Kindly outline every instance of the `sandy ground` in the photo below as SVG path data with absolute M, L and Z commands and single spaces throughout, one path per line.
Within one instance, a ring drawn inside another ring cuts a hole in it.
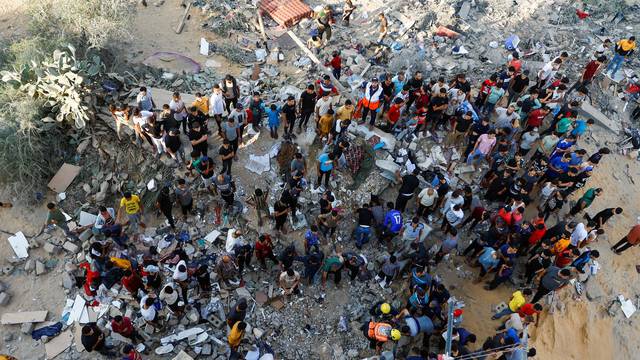
M 620 206 L 626 209 L 622 217 L 612 219 L 606 227 L 606 235 L 594 247 L 601 251 L 601 272 L 589 281 L 602 285 L 605 296 L 596 302 L 572 300 L 573 289 L 567 288 L 561 296 L 566 309 L 550 314 L 543 314 L 539 327 L 532 330 L 533 343 L 539 351 L 538 359 L 636 359 L 640 345 L 636 340 L 640 328 L 636 315 L 627 321 L 619 310 L 613 318 L 605 312 L 609 303 L 618 293 L 633 299 L 640 291 L 635 268 L 638 249 L 631 249 L 621 256 L 612 255 L 609 246 L 618 241 L 636 221 L 639 212 L 640 195 L 635 191 L 636 186 L 625 173 L 628 166 L 632 180 L 640 180 L 640 168 L 636 160 L 620 155 L 611 155 L 603 160 L 587 187 L 602 186 L 606 192 L 587 210 L 591 215 L 604 208 Z M 133 22 L 137 39 L 132 61 L 141 61 L 156 51 L 175 51 L 188 56 L 201 63 L 208 59 L 198 53 L 198 44 L 201 34 L 198 21 L 189 20 L 180 36 L 173 31 L 183 11 L 176 0 L 170 0 L 160 7 L 139 8 L 138 20 Z M 25 273 L 18 268 L 9 276 L 1 276 L 0 281 L 9 285 L 13 298 L 10 304 L 2 309 L 2 313 L 11 311 L 45 309 L 50 311 L 49 320 L 59 317 L 65 298 L 59 276 L 65 265 L 61 260 L 54 269 L 39 278 Z M 508 299 L 512 290 L 502 287 L 492 292 L 485 291 L 482 287 L 456 276 L 451 264 L 443 265 L 438 270 L 447 280 L 453 294 L 466 301 L 464 326 L 479 334 L 479 339 L 490 334 L 498 322 L 489 320 L 492 306 Z M 44 204 L 37 208 L 27 207 L 22 199 L 12 199 L 16 206 L 12 209 L 0 209 L 0 229 L 11 232 L 20 230 L 29 235 L 37 233 L 46 216 Z M 0 35 L 17 34 L 15 24 L 20 22 L 24 1 L 0 1 Z M 43 348 L 19 332 L 19 327 L 1 326 L 2 332 L 8 331 L 22 337 L 20 341 L 13 341 L 8 344 L 19 347 L 13 355 L 23 359 L 39 358 L 44 352 Z M 5 265 L 13 254 L 4 234 L 0 234 L 0 264 Z M 30 252 L 32 258 L 45 257 L 44 251 L 37 249 Z M 591 153 L 597 146 L 592 142 L 584 147 Z M 603 135 L 605 130 L 597 130 L 596 137 Z M 4 350 L 7 344 L 0 338 L 0 344 Z M 336 303 L 343 301 L 336 292 Z M 241 170 L 240 177 L 251 176 Z M 207 39 L 215 41 L 208 32 Z M 263 149 L 254 151 L 261 155 Z M 232 75 L 238 69 L 230 69 Z M 152 22 L 144 20 L 154 18 Z

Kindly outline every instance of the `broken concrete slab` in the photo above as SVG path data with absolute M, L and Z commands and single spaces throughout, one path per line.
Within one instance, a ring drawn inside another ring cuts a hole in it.
M 188 338 L 190 336 L 199 334 L 205 331 L 204 329 L 198 327 L 194 327 L 194 328 L 187 329 L 180 332 L 176 334 L 168 336 L 162 338 L 161 341 L 162 344 L 166 344 Z
M 382 169 L 386 172 L 388 172 L 392 174 L 394 174 L 401 169 L 401 166 L 392 161 L 388 160 L 376 160 L 375 162 L 376 166 Z
M 73 341 L 74 336 L 72 330 L 68 329 L 45 344 L 46 359 L 52 359 L 60 354 L 70 347 Z
M 84 211 L 80 211 L 79 219 L 78 223 L 80 226 L 84 226 L 93 225 L 97 219 L 97 215 L 92 214 Z
M 4 306 L 6 305 L 10 302 L 11 296 L 9 293 L 5 292 L 0 292 L 0 306 Z
M 45 264 L 39 261 L 36 261 L 35 266 L 36 275 L 38 276 L 43 274 L 46 273 L 46 269 Z
M 471 9 L 471 5 L 470 1 L 465 1 L 461 6 L 460 10 L 458 12 L 458 16 L 463 20 L 467 20 Z
M 240 287 L 235 290 L 236 293 L 240 298 L 251 299 L 252 297 L 249 291 L 244 287 Z
M 194 360 L 193 357 L 192 357 L 182 350 L 171 360 Z
M 63 245 L 62 247 L 67 251 L 71 253 L 76 254 L 79 252 L 80 248 L 79 246 L 74 243 L 70 241 L 66 241 Z
M 48 311 L 43 310 L 41 311 L 24 311 L 9 313 L 2 314 L 2 318 L 0 318 L 0 324 L 4 325 L 15 324 L 31 323 L 42 322 L 47 318 Z
M 580 109 L 591 117 L 599 124 L 611 130 L 617 134 L 621 131 L 621 126 L 617 123 L 610 119 L 605 115 L 586 101 L 583 101 Z
M 8 240 L 14 252 L 18 258 L 26 258 L 30 255 L 28 255 L 29 244 L 24 234 L 20 231 L 13 236 L 9 236 Z
M 64 192 L 77 176 L 80 173 L 81 167 L 65 163 L 64 163 L 58 171 L 50 181 L 47 186 L 51 189 L 58 193 Z
M 67 321 L 67 325 L 71 325 L 74 321 L 79 321 L 83 313 L 85 306 L 86 301 L 79 295 L 76 295 L 71 312 Z
M 46 253 L 54 255 L 60 253 L 61 249 L 60 247 L 49 242 L 45 242 L 43 248 Z

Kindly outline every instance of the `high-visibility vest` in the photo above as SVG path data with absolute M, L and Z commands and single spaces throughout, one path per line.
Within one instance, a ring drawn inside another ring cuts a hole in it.
M 380 342 L 384 342 L 388 341 L 392 327 L 390 324 L 379 322 L 378 323 L 374 322 L 369 322 L 368 337 Z
M 381 86 L 379 85 L 377 89 L 372 93 L 371 84 L 369 82 L 366 86 L 363 99 L 362 98 L 363 106 L 371 110 L 377 110 L 380 105 L 380 97 L 383 91 Z

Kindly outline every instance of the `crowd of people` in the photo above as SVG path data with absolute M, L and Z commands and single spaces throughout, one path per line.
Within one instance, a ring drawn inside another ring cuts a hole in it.
M 100 206 L 95 224 L 71 231 L 65 224 L 65 217 L 55 204 L 48 204 L 47 225 L 58 225 L 69 238 L 91 228 L 90 262 L 81 264 L 83 293 L 97 302 L 106 301 L 110 287 L 120 283 L 134 299 L 130 304 L 154 331 L 166 331 L 170 320 L 183 318 L 197 299 L 205 299 L 218 289 L 212 285 L 212 272 L 216 283 L 229 290 L 243 285 L 246 272 L 278 270 L 273 280 L 285 298 L 304 295 L 304 288 L 319 286 L 323 294 L 330 280 L 339 287 L 344 270 L 352 282 L 378 282 L 382 288 L 394 287 L 390 296 L 373 305 L 360 331 L 378 355 L 386 348 L 409 359 L 433 359 L 447 341 L 453 358 L 521 360 L 537 352 L 527 344 L 526 328 L 536 325 L 545 305 L 574 279 L 576 291 L 598 270 L 600 252 L 593 247 L 611 219 L 624 211 L 617 206 L 589 214 L 590 207 L 603 208 L 598 199 L 607 189 L 590 185 L 590 179 L 610 150 L 604 147 L 590 153 L 581 147 L 595 121 L 583 117 L 578 109 L 588 98 L 590 85 L 602 71 L 613 77 L 635 48 L 635 37 L 618 41 L 613 49 L 597 48 L 572 85 L 566 64 L 570 56 L 564 51 L 539 69 L 526 69 L 517 50 L 476 86 L 466 75 L 424 77 L 422 71 L 383 73 L 363 83 L 358 94 L 337 94 L 343 63 L 337 50 L 326 63 L 331 72 L 281 102 L 266 102 L 258 91 L 243 99 L 237 80 L 229 74 L 211 89 L 196 93 L 194 103 L 186 104 L 178 92 L 159 107 L 149 88 L 141 87 L 134 108 L 122 103 L 110 105 L 119 138 L 124 140 L 122 128 L 133 129 L 133 141 L 156 157 L 166 156 L 185 171 L 185 177 L 159 189 L 155 205 L 173 231 L 178 245 L 168 254 L 140 242 L 140 230 L 145 228 L 145 213 L 151 213 L 138 195 L 126 191 L 116 207 Z M 187 255 L 178 225 L 193 219 L 195 198 L 214 194 L 229 212 L 240 200 L 236 193 L 236 178 L 233 168 L 248 128 L 266 134 L 265 121 L 271 138 L 291 143 L 299 133 L 314 128 L 321 151 L 316 159 L 306 159 L 304 149 L 296 151 L 285 168 L 279 169 L 284 189 L 253 189 L 245 201 L 262 230 L 256 235 L 232 227 L 226 235 L 224 248 L 208 263 Z M 332 179 L 348 166 L 346 159 L 355 142 L 349 130 L 361 123 L 399 137 L 429 138 L 460 159 L 444 167 L 404 169 L 396 173 L 398 192 L 395 200 L 374 194 L 351 209 L 334 205 L 338 188 L 332 187 Z M 465 260 L 477 273 L 474 283 L 483 282 L 486 292 L 502 287 L 516 289 L 494 316 L 496 331 L 484 340 L 464 327 L 463 311 L 438 272 L 453 256 Z M 226 312 L 230 357 L 237 357 L 246 329 L 247 299 L 241 299 Z M 288 219 L 301 211 L 298 199 L 302 192 L 313 190 L 321 193 L 319 201 L 304 209 L 310 225 L 301 235 L 289 235 Z M 87 351 L 115 355 L 96 323 L 82 328 L 82 343 Z M 110 329 L 136 343 L 148 337 L 128 316 L 114 316 L 110 323 Z M 317 17 L 319 32 L 310 39 L 309 46 L 318 49 L 331 37 L 330 7 Z M 612 248 L 617 255 L 640 242 L 640 224 Z M 468 179 L 454 178 L 453 167 L 471 165 L 475 174 Z M 132 345 L 117 349 L 129 360 L 143 359 Z M 389 255 L 371 271 L 369 254 L 385 253 Z M 352 218 L 356 224 L 347 238 L 336 239 Z M 380 15 L 380 43 L 388 33 L 386 18 Z M 342 20 L 347 24 L 354 7 L 350 2 Z M 262 228 L 264 220 L 273 222 L 272 230 Z M 275 203 L 270 204 L 270 191 L 277 191 Z M 176 205 L 182 217 L 177 220 L 172 211 Z M 220 143 L 216 152 L 209 152 L 214 142 Z M 260 268 L 250 265 L 254 255 Z M 447 323 L 453 323 L 453 330 L 447 334 Z M 561 210 L 574 199 L 567 213 Z

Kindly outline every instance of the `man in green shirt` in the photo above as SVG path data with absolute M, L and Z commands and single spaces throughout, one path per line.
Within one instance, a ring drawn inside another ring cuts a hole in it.
M 54 225 L 62 229 L 66 236 L 76 239 L 78 238 L 77 235 L 70 230 L 66 223 L 66 218 L 60 209 L 58 209 L 54 203 L 48 203 L 47 206 L 48 210 L 48 214 L 45 226 L 50 226 L 53 228 Z
M 343 267 L 344 260 L 341 253 L 337 253 L 336 255 L 327 257 L 324 262 L 322 269 L 322 287 L 324 290 L 326 283 L 329 274 L 334 274 L 334 281 L 337 287 L 341 279 L 341 271 Z
M 556 132 L 558 135 L 562 135 L 569 131 L 571 127 L 572 128 L 577 116 L 577 115 L 573 113 L 567 117 L 561 119 L 556 125 Z
M 591 188 L 587 190 L 570 211 L 570 215 L 574 216 L 583 210 L 590 206 L 596 197 L 601 195 L 603 191 L 601 188 Z

